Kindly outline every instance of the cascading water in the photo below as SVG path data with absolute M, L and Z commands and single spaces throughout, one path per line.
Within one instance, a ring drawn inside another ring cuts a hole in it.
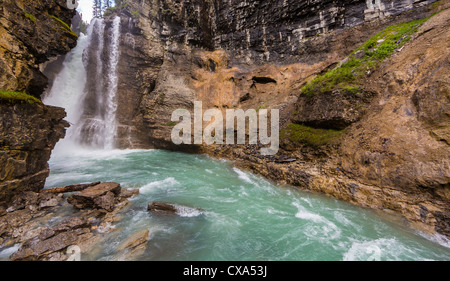
M 86 82 L 86 71 L 83 64 L 83 52 L 90 44 L 92 28 L 89 28 L 87 35 L 81 34 L 79 37 L 77 45 L 71 52 L 67 54 L 61 71 L 54 80 L 52 88 L 43 99 L 43 103 L 54 106 L 64 107 L 67 113 L 67 117 L 66 119 L 71 125 L 66 134 L 66 138 L 58 144 L 58 147 L 70 145 L 71 146 L 77 142 L 79 130 L 77 125 L 81 120 L 84 105 L 83 101 L 86 94 L 85 88 Z
M 86 114 L 86 118 L 83 123 L 80 129 L 81 142 L 99 148 L 110 149 L 114 148 L 115 139 L 117 134 L 117 125 L 116 121 L 117 103 L 116 99 L 118 78 L 117 70 L 120 54 L 119 48 L 120 36 L 120 17 L 116 17 L 111 26 L 108 30 L 104 20 L 96 19 L 92 22 L 93 28 L 93 36 L 99 41 L 92 45 L 96 46 L 96 50 L 90 50 L 86 52 L 88 55 L 87 64 L 93 61 L 97 68 L 89 76 L 94 87 L 88 87 L 90 93 L 88 94 L 95 97 L 89 99 L 91 111 Z
M 47 187 L 56 187 L 95 181 L 112 181 L 121 183 L 122 187 L 139 189 L 140 193 L 122 213 L 123 219 L 116 224 L 119 230 L 106 235 L 95 252 L 82 256 L 82 260 L 114 260 L 121 256 L 116 247 L 136 232 L 146 229 L 150 230 L 150 240 L 144 254 L 132 258 L 143 260 L 371 260 L 448 260 L 450 256 L 449 245 L 445 239 L 440 245 L 429 241 L 403 225 L 385 219 L 372 212 L 339 201 L 302 192 L 292 188 L 275 186 L 264 179 L 234 168 L 225 162 L 212 160 L 205 156 L 184 154 L 154 150 L 113 150 L 116 133 L 117 92 L 120 33 L 120 18 L 115 18 L 113 22 L 94 19 L 88 29 L 87 35 L 80 36 L 78 46 L 67 55 L 63 69 L 54 82 L 51 90 L 45 99 L 45 103 L 66 108 L 68 115 L 67 120 L 72 123 L 65 140 L 59 143 L 50 162 L 51 174 L 47 181 Z M 174 203 L 179 209 L 179 217 L 150 215 L 146 210 L 149 201 L 160 201 Z M 94 149 L 74 151 L 73 145 L 85 144 Z M 0 260 L 16 249 L 0 251 Z M 126 44 L 130 42 L 127 35 L 124 39 Z
M 64 67 L 55 80 L 52 88 L 44 100 L 45 104 L 64 107 L 68 114 L 67 120 L 72 124 L 63 143 L 72 145 L 81 144 L 91 147 L 105 149 L 114 149 L 117 132 L 116 114 L 117 110 L 118 66 L 120 55 L 119 45 L 120 41 L 120 27 L 121 21 L 120 17 L 115 17 L 110 27 L 101 19 L 93 19 L 88 29 L 87 35 L 81 35 L 77 47 L 68 54 L 64 62 Z

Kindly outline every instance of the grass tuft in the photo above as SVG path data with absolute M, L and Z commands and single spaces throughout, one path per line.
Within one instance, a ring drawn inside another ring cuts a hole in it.
M 36 18 L 32 15 L 28 13 L 25 13 L 25 17 L 32 21 L 34 23 L 36 23 Z
M 58 22 L 61 26 L 60 28 L 73 36 L 77 38 L 78 38 L 77 34 L 74 32 L 73 31 L 68 24 L 63 21 L 55 16 L 51 15 L 48 15 L 52 18 Z

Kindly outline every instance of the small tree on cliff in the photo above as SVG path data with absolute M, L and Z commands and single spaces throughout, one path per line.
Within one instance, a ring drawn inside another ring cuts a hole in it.
M 114 6 L 115 5 L 115 1 L 111 0 L 94 0 L 93 9 L 93 16 L 97 18 L 102 18 L 106 9 Z

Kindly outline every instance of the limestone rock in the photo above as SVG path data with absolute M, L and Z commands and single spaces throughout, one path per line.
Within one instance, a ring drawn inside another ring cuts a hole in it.
M 373 96 L 368 93 L 352 94 L 337 90 L 331 93 L 318 94 L 311 97 L 300 96 L 297 105 L 297 113 L 292 119 L 295 123 L 304 124 L 316 128 L 320 128 L 341 130 L 360 120 L 366 111 Z
M 122 242 L 117 249 L 119 255 L 115 259 L 120 261 L 127 260 L 131 260 L 135 259 L 144 253 L 149 239 L 149 230 L 145 230 L 139 231 L 135 233 Z
M 63 119 L 66 115 L 64 109 L 36 104 L 30 104 L 24 103 L 14 105 L 4 104 L 0 104 L 0 119 L 4 121 L 0 123 L 0 147 L 4 148 L 0 152 L 0 204 L 9 204 L 15 194 L 16 195 L 26 191 L 38 192 L 44 188 L 46 178 L 49 173 L 48 161 L 52 150 L 57 142 L 65 135 L 65 127 L 69 125 Z
M 79 209 L 103 209 L 107 211 L 111 211 L 114 207 L 115 201 L 116 196 L 120 195 L 121 189 L 120 185 L 116 183 L 101 183 L 101 184 L 94 186 L 88 188 L 78 193 L 72 195 L 68 198 L 68 202 L 73 205 Z
M 16 252 L 10 257 L 12 261 L 17 260 L 26 261 L 42 259 L 42 256 L 46 254 L 51 254 L 58 251 L 62 250 L 74 244 L 78 241 L 78 236 L 73 232 L 65 232 L 45 240 L 27 244 L 23 246 Z

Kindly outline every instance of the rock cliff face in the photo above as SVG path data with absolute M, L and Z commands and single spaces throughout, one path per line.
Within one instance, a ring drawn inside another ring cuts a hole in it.
M 75 11 L 66 8 L 66 0 L 20 1 L 7 1 L 0 1 L 0 90 L 2 94 L 8 91 L 20 92 L 40 97 L 47 85 L 47 78 L 39 71 L 39 65 L 53 57 L 66 53 L 76 45 L 77 36 L 71 31 L 69 26 Z M 58 140 L 64 136 L 67 124 L 63 119 L 66 115 L 63 109 L 46 106 L 36 101 L 30 103 L 12 99 L 7 100 L 0 98 L 0 205 L 7 204 L 14 195 L 24 191 L 38 191 L 44 187 L 45 181 L 49 173 L 48 162 L 52 150 Z
M 42 94 L 47 84 L 47 79 L 39 70 L 39 65 L 52 57 L 66 53 L 76 45 L 77 36 L 70 29 L 70 22 L 75 12 L 66 8 L 66 1 L 62 0 L 26 1 L 14 1 L 4 0 L 0 4 L 0 89 L 6 91 L 14 91 L 25 92 L 38 97 Z
M 177 149 L 170 141 L 171 113 L 178 108 L 193 108 L 193 100 L 202 100 L 205 108 L 253 108 L 288 107 L 296 101 L 302 85 L 312 76 L 334 66 L 360 44 L 385 27 L 394 23 L 424 17 L 432 1 L 341 1 L 245 1 L 155 1 L 120 1 L 115 11 L 104 20 L 110 24 L 116 15 L 121 15 L 121 58 L 119 62 L 118 117 L 118 146 L 123 147 L 155 147 Z M 197 150 L 192 147 L 180 147 L 184 150 Z
M 448 81 L 444 74 L 448 65 L 448 41 L 447 37 L 448 5 L 432 1 L 220 1 L 128 1 L 126 5 L 119 4 L 108 20 L 119 14 L 122 18 L 121 57 L 119 64 L 119 143 L 121 147 L 167 148 L 177 150 L 202 151 L 218 157 L 234 159 L 237 163 L 277 181 L 324 193 L 362 206 L 389 211 L 400 214 L 417 227 L 429 233 L 439 233 L 449 236 L 448 220 L 449 214 L 448 118 Z M 309 132 L 332 129 L 338 131 L 336 141 L 326 145 L 312 146 L 292 142 L 289 134 L 282 134 L 282 147 L 278 156 L 266 158 L 259 156 L 257 146 L 174 146 L 169 137 L 174 124 L 170 121 L 171 113 L 178 108 L 193 110 L 193 101 L 202 101 L 204 108 L 280 109 L 283 131 L 288 130 L 291 123 L 297 123 Z M 399 23 L 424 18 L 440 8 L 444 11 L 421 29 L 411 42 L 367 80 L 363 97 L 344 97 L 337 92 L 330 96 L 318 96 L 311 101 L 300 95 L 302 87 L 315 76 L 333 69 L 360 45 L 386 27 Z
M 46 106 L 39 104 L 0 104 L 0 118 L 2 121 L 0 125 L 0 162 L 2 166 L 0 170 L 0 202 L 9 202 L 14 195 L 24 191 L 32 191 L 37 192 L 44 187 L 45 181 L 49 174 L 49 168 L 47 163 L 50 157 L 51 152 L 58 140 L 64 137 L 65 133 L 65 126 L 69 125 L 62 119 L 66 117 L 65 109 Z

